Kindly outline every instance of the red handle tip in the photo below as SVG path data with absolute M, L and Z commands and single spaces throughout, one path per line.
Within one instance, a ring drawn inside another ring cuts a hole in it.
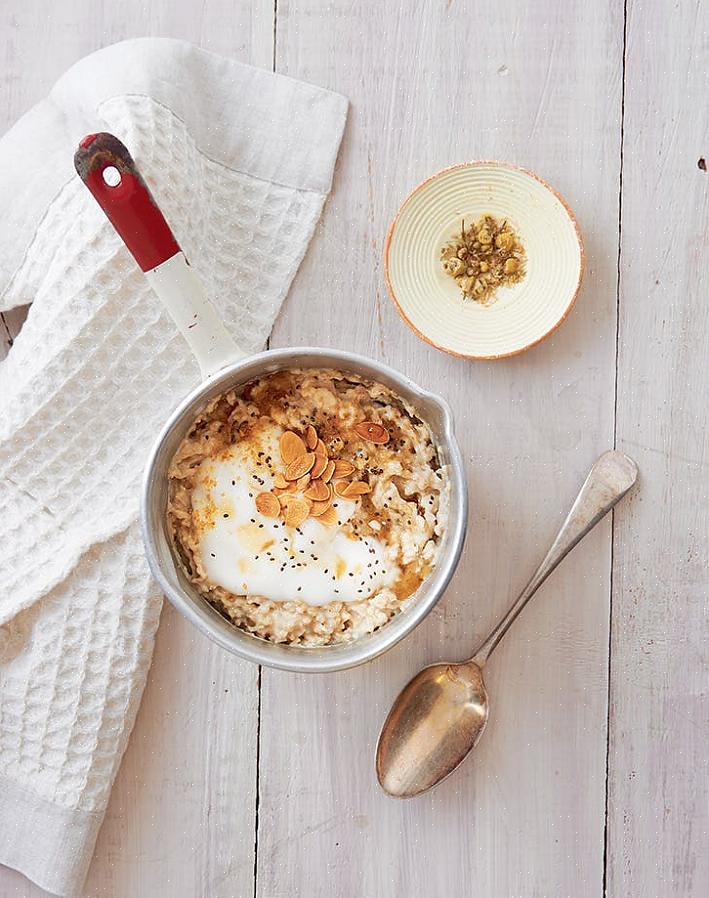
M 79 146 L 84 149 L 91 145 L 98 135 L 94 133 L 86 135 L 80 142 Z

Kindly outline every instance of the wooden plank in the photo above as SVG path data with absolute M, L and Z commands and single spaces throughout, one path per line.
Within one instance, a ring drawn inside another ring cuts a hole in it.
M 617 528 L 614 552 L 608 850 L 608 895 L 617 898 L 633 895 L 692 898 L 709 895 L 709 856 L 706 849 L 709 826 L 709 710 L 709 627 L 707 586 L 709 523 L 706 507 L 709 460 L 709 313 L 707 302 L 709 251 L 709 177 L 701 160 L 709 155 L 709 113 L 704 99 L 709 52 L 709 11 L 706 3 L 690 3 L 670 13 L 659 5 L 629 1 L 628 10 L 623 183 L 617 428 L 619 445 L 638 458 L 643 486 Z
M 45 96 L 62 73 L 81 57 L 103 46 L 133 37 L 158 36 L 188 40 L 216 53 L 270 69 L 272 65 L 273 39 L 273 0 L 254 0 L 236 5 L 225 0 L 207 0 L 202 4 L 159 2 L 145 3 L 140 0 L 114 0 L 109 4 L 97 4 L 88 0 L 65 0 L 60 4 L 48 4 L 42 0 L 25 0 L 3 10 L 0 20 L 0 93 L 3 102 L 0 106 L 0 133 L 4 131 L 33 104 Z
M 355 670 L 317 678 L 263 670 L 257 894 L 264 897 L 369 895 L 601 896 L 602 892 L 605 783 L 610 547 L 610 523 L 601 525 L 548 583 L 491 661 L 488 678 L 494 716 L 474 759 L 431 794 L 403 804 L 383 797 L 374 781 L 373 752 L 379 727 L 394 696 L 410 676 L 428 661 L 465 656 L 488 630 L 535 567 L 594 458 L 613 442 L 615 326 L 623 11 L 616 3 L 521 4 L 417 2 L 330 4 L 317 0 L 290 0 L 278 3 L 277 70 L 341 91 L 353 101 L 332 197 L 274 334 L 274 345 L 317 343 L 356 350 L 385 360 L 451 400 L 468 469 L 471 494 L 470 534 L 463 562 L 445 599 L 418 631 L 380 660 Z M 552 340 L 523 356 L 489 365 L 448 358 L 423 344 L 403 326 L 385 295 L 381 266 L 382 241 L 390 218 L 408 189 L 440 167 L 474 157 L 507 159 L 528 166 L 550 180 L 574 207 L 587 238 L 588 281 L 574 313 Z
M 115 785 L 86 886 L 86 895 L 188 898 L 201 894 L 213 898 L 253 894 L 258 670 L 229 656 L 203 638 L 170 607 L 164 608 L 156 652 L 140 712 Z M 40 0 L 29 0 L 4 13 L 0 22 L 0 126 L 3 130 L 49 90 L 56 78 L 78 58 L 104 45 L 133 36 L 155 35 L 181 37 L 233 58 L 271 68 L 273 47 L 273 1 L 261 0 L 238 5 L 222 0 L 198 4 L 122 0 L 98 6 L 90 0 L 72 0 L 51 6 Z M 0 867 L 0 898 L 34 898 L 45 894 L 16 872 Z M 13 312 L 5 316 L 13 338 L 22 322 L 23 313 Z M 0 323 L 0 343 L 7 347 L 8 337 Z
M 28 311 L 28 307 L 19 307 L 4 313 L 0 313 L 0 361 L 5 358 L 21 329 Z

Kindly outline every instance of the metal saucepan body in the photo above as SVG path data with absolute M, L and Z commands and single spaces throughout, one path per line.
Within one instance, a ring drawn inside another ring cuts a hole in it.
M 255 663 L 301 672 L 328 672 L 359 665 L 382 654 L 410 632 L 431 610 L 443 593 L 457 565 L 463 545 L 467 522 L 467 488 L 461 456 L 454 436 L 450 409 L 442 399 L 422 389 L 400 373 L 376 361 L 346 352 L 319 348 L 289 348 L 260 353 L 226 367 L 195 389 L 174 412 L 161 433 L 149 457 L 144 478 L 141 502 L 142 529 L 148 561 L 154 576 L 173 605 L 205 634 L 225 649 Z M 318 647 L 292 646 L 268 642 L 234 626 L 204 599 L 189 581 L 178 560 L 167 531 L 168 471 L 173 456 L 198 414 L 211 399 L 252 380 L 282 369 L 330 367 L 383 383 L 408 402 L 431 429 L 441 462 L 448 467 L 450 484 L 449 517 L 435 568 L 421 586 L 408 606 L 377 631 L 346 644 Z

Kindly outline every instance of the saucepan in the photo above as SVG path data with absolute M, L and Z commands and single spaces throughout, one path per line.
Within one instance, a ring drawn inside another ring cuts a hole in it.
M 454 436 L 451 409 L 441 397 L 421 388 L 405 376 L 380 362 L 347 352 L 323 348 L 283 348 L 247 356 L 239 349 L 211 304 L 193 268 L 189 264 L 125 146 L 113 135 L 101 133 L 85 136 L 74 157 L 77 172 L 105 212 L 168 311 L 198 361 L 203 377 L 202 383 L 181 402 L 165 424 L 148 456 L 141 497 L 141 522 L 146 554 L 152 573 L 170 602 L 209 638 L 232 653 L 256 663 L 293 671 L 326 672 L 356 666 L 381 654 L 407 635 L 431 610 L 445 590 L 458 562 L 464 542 L 467 519 L 467 488 L 461 456 Z M 280 369 L 331 367 L 383 383 L 404 398 L 430 427 L 442 463 L 449 467 L 450 503 L 448 524 L 440 546 L 437 565 L 421 586 L 408 606 L 377 631 L 348 643 L 317 647 L 296 646 L 273 643 L 238 629 L 202 598 L 189 581 L 173 547 L 167 528 L 168 470 L 176 450 L 201 410 L 215 397 Z

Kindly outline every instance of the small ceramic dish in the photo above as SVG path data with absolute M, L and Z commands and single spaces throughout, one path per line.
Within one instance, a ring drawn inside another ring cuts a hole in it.
M 550 186 L 529 171 L 504 163 L 482 161 L 462 164 L 441 171 L 416 187 L 403 203 L 389 228 L 384 251 L 384 268 L 389 293 L 405 322 L 425 341 L 448 353 L 473 359 L 496 359 L 517 354 L 544 340 L 565 320 L 572 308 L 581 285 L 584 266 L 584 250 L 577 222 L 566 203 Z M 487 305 L 464 299 L 457 282 L 444 271 L 439 257 L 442 246 L 460 232 L 462 219 L 469 225 L 486 213 L 511 222 L 526 250 L 526 276 L 517 284 L 501 287 Z

